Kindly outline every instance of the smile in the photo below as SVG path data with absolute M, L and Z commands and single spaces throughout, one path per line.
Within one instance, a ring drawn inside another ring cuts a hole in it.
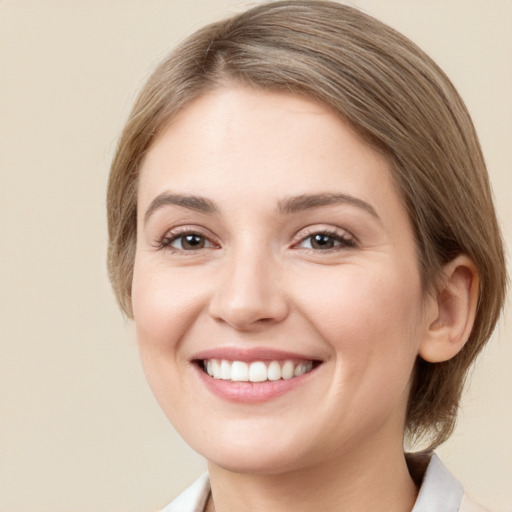
M 232 361 L 224 359 L 203 359 L 201 363 L 203 371 L 214 379 L 235 382 L 250 382 L 257 383 L 269 381 L 289 380 L 307 373 L 311 371 L 315 366 L 315 362 L 311 360 L 304 360 L 300 361 L 288 360 L 282 361 L 274 360 L 266 362 L 262 361 L 249 362 L 236 360 Z
M 235 347 L 217 347 L 196 353 L 189 360 L 199 380 L 208 390 L 221 399 L 237 403 L 255 404 L 269 401 L 307 385 L 311 380 L 325 361 L 323 358 L 315 358 L 308 354 L 278 350 L 265 347 L 239 348 Z

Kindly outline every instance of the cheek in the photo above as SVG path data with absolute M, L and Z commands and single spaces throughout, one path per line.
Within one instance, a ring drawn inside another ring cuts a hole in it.
M 205 300 L 205 290 L 196 284 L 196 279 L 191 281 L 186 272 L 174 273 L 167 268 L 136 262 L 132 287 L 132 296 L 133 312 L 138 341 L 142 349 L 155 349 L 164 351 L 177 344 L 201 310 Z
M 201 311 L 204 303 L 204 291 L 197 286 L 192 286 L 189 278 L 183 278 L 182 273 L 173 273 L 169 268 L 146 261 L 139 262 L 135 264 L 132 288 L 133 313 L 141 362 L 149 385 L 163 410 L 173 424 L 180 419 L 180 412 L 189 398 L 182 384 L 183 375 L 188 365 L 182 349 L 184 338 Z
M 350 268 L 340 268 L 338 275 L 323 279 L 308 280 L 302 283 L 301 307 L 315 328 L 332 347 L 340 359 L 339 364 L 350 364 L 361 372 L 374 361 L 380 372 L 392 371 L 393 366 L 402 362 L 408 367 L 415 358 L 421 325 L 421 287 L 416 273 L 402 273 L 388 265 L 386 273 L 370 267 L 360 268 L 354 266 Z M 310 290 L 304 294 L 304 289 Z

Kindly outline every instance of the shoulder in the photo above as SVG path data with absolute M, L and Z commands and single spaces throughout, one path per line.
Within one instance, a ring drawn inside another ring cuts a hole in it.
M 203 512 L 205 508 L 210 492 L 210 483 L 208 473 L 204 474 L 174 500 L 159 512 Z

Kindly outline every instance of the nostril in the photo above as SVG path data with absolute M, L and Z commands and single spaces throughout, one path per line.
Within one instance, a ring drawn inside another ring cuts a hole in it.
M 238 330 L 249 330 L 279 322 L 288 315 L 288 304 L 284 293 L 277 280 L 273 279 L 269 271 L 268 255 L 259 257 L 245 247 L 243 254 L 234 255 L 233 265 L 218 275 L 217 288 L 211 299 L 209 310 L 211 317 L 227 324 Z
M 216 320 L 227 324 L 237 330 L 244 331 L 273 324 L 282 320 L 287 315 L 277 311 L 273 312 L 276 314 L 269 314 L 269 310 L 265 311 L 266 307 L 256 308 L 252 307 L 226 307 L 222 308 L 212 308 L 210 312 L 211 316 Z

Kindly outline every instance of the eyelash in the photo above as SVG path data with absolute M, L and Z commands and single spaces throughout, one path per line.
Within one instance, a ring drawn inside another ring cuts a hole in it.
M 294 247 L 299 246 L 308 240 L 312 240 L 315 237 L 326 237 L 332 240 L 336 245 L 326 249 L 316 249 L 313 247 L 304 247 L 303 249 L 317 253 L 319 252 L 328 253 L 351 248 L 356 247 L 356 242 L 354 238 L 348 234 L 344 235 L 335 230 L 323 229 L 317 230 L 315 228 L 304 234 L 302 234 L 298 242 L 294 243 Z
M 195 252 L 197 251 L 173 247 L 172 244 L 180 239 L 184 239 L 188 236 L 195 236 L 204 240 L 210 246 L 206 247 L 201 247 L 198 249 L 209 249 L 218 245 L 210 240 L 211 239 L 199 230 L 186 228 L 182 230 L 176 230 L 166 233 L 161 239 L 157 241 L 156 247 L 160 250 L 169 250 L 173 253 Z
M 187 229 L 166 233 L 161 239 L 157 241 L 156 248 L 160 250 L 169 250 L 173 253 L 188 253 L 197 252 L 197 250 L 216 248 L 218 244 L 214 242 L 206 235 L 198 229 Z M 343 235 L 335 230 L 322 229 L 316 230 L 312 230 L 302 234 L 299 240 L 292 244 L 292 248 L 300 248 L 300 245 L 314 237 L 325 237 L 331 239 L 335 245 L 326 249 L 316 249 L 313 247 L 303 247 L 304 250 L 316 253 L 328 253 L 355 247 L 356 243 L 355 239 L 351 236 Z M 210 244 L 206 247 L 200 247 L 196 250 L 192 249 L 175 248 L 171 245 L 180 239 L 184 239 L 188 236 L 195 236 L 201 238 L 205 243 Z

